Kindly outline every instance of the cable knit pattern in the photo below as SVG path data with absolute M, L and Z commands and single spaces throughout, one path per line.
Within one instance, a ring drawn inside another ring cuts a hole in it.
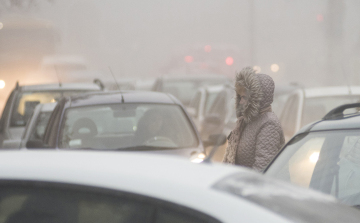
M 228 147 L 226 150 L 223 162 L 244 166 L 260 171 L 264 169 L 273 158 L 285 142 L 283 132 L 279 120 L 273 112 L 262 112 L 260 111 L 270 106 L 273 101 L 273 97 L 275 85 L 271 77 L 265 74 L 257 74 L 254 72 L 249 72 L 250 67 L 245 69 L 247 75 L 240 75 L 244 70 L 241 71 L 237 76 L 235 87 L 246 83 L 259 83 L 260 87 L 256 86 L 255 88 L 251 88 L 251 84 L 243 86 L 252 92 L 250 97 L 256 97 L 256 99 L 253 98 L 248 102 L 257 104 L 254 106 L 248 106 L 257 111 L 246 112 L 245 110 L 243 119 L 247 120 L 246 125 L 241 133 L 238 129 L 239 125 L 237 124 L 235 128 L 228 137 Z M 247 81 L 241 80 L 246 77 Z M 236 105 L 240 102 L 236 101 Z

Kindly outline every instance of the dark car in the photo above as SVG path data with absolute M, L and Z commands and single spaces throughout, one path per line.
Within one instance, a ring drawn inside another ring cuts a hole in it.
M 47 148 L 66 149 L 113 150 L 126 151 L 152 151 L 179 155 L 191 158 L 193 162 L 201 161 L 205 158 L 203 144 L 194 125 L 181 104 L 174 96 L 168 94 L 156 92 L 122 91 L 124 92 L 114 92 L 92 93 L 81 95 L 66 97 L 59 101 L 51 116 L 44 135 L 44 144 Z
M 61 84 L 52 84 L 36 85 L 20 86 L 17 84 L 15 88 L 11 93 L 7 101 L 0 120 L 0 145 L 2 146 L 4 140 L 20 139 L 27 123 L 33 112 L 35 106 L 41 103 L 45 103 L 56 102 L 60 97 L 93 91 L 101 91 L 102 89 L 98 84 L 92 83 L 63 83 Z
M 223 84 L 231 82 L 227 77 L 219 75 L 197 75 L 193 76 L 187 75 L 178 76 L 164 76 L 157 78 L 154 84 L 152 89 L 153 91 L 169 93 L 173 95 L 181 101 L 183 105 L 187 107 L 194 96 L 198 88 L 204 86 L 208 85 Z
M 353 104 L 347 104 L 336 108 L 329 112 L 323 119 L 303 127 L 285 146 L 266 169 L 264 174 L 308 188 L 312 188 L 334 196 L 344 203 L 353 206 L 360 206 L 360 113 L 359 115 L 360 102 Z M 351 108 L 352 113 L 348 113 Z

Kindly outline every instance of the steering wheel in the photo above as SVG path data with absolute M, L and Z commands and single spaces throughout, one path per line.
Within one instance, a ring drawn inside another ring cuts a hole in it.
M 150 146 L 155 146 L 172 147 L 177 147 L 177 144 L 171 139 L 167 137 L 161 136 L 156 136 L 151 138 L 147 140 L 146 140 L 144 144 Z

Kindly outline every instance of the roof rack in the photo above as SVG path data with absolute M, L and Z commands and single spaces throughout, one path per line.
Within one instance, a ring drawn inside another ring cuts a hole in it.
M 360 103 L 353 103 L 351 104 L 347 104 L 339 106 L 333 109 L 329 112 L 323 117 L 323 120 L 326 120 L 338 118 L 343 118 L 344 114 L 343 113 L 346 109 L 355 108 L 359 107 L 360 109 Z

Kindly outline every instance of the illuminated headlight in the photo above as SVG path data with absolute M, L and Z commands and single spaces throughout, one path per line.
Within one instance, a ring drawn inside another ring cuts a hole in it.
M 206 156 L 204 153 L 198 153 L 196 154 L 195 154 L 190 158 L 191 162 L 195 163 L 199 163 L 203 162 Z

